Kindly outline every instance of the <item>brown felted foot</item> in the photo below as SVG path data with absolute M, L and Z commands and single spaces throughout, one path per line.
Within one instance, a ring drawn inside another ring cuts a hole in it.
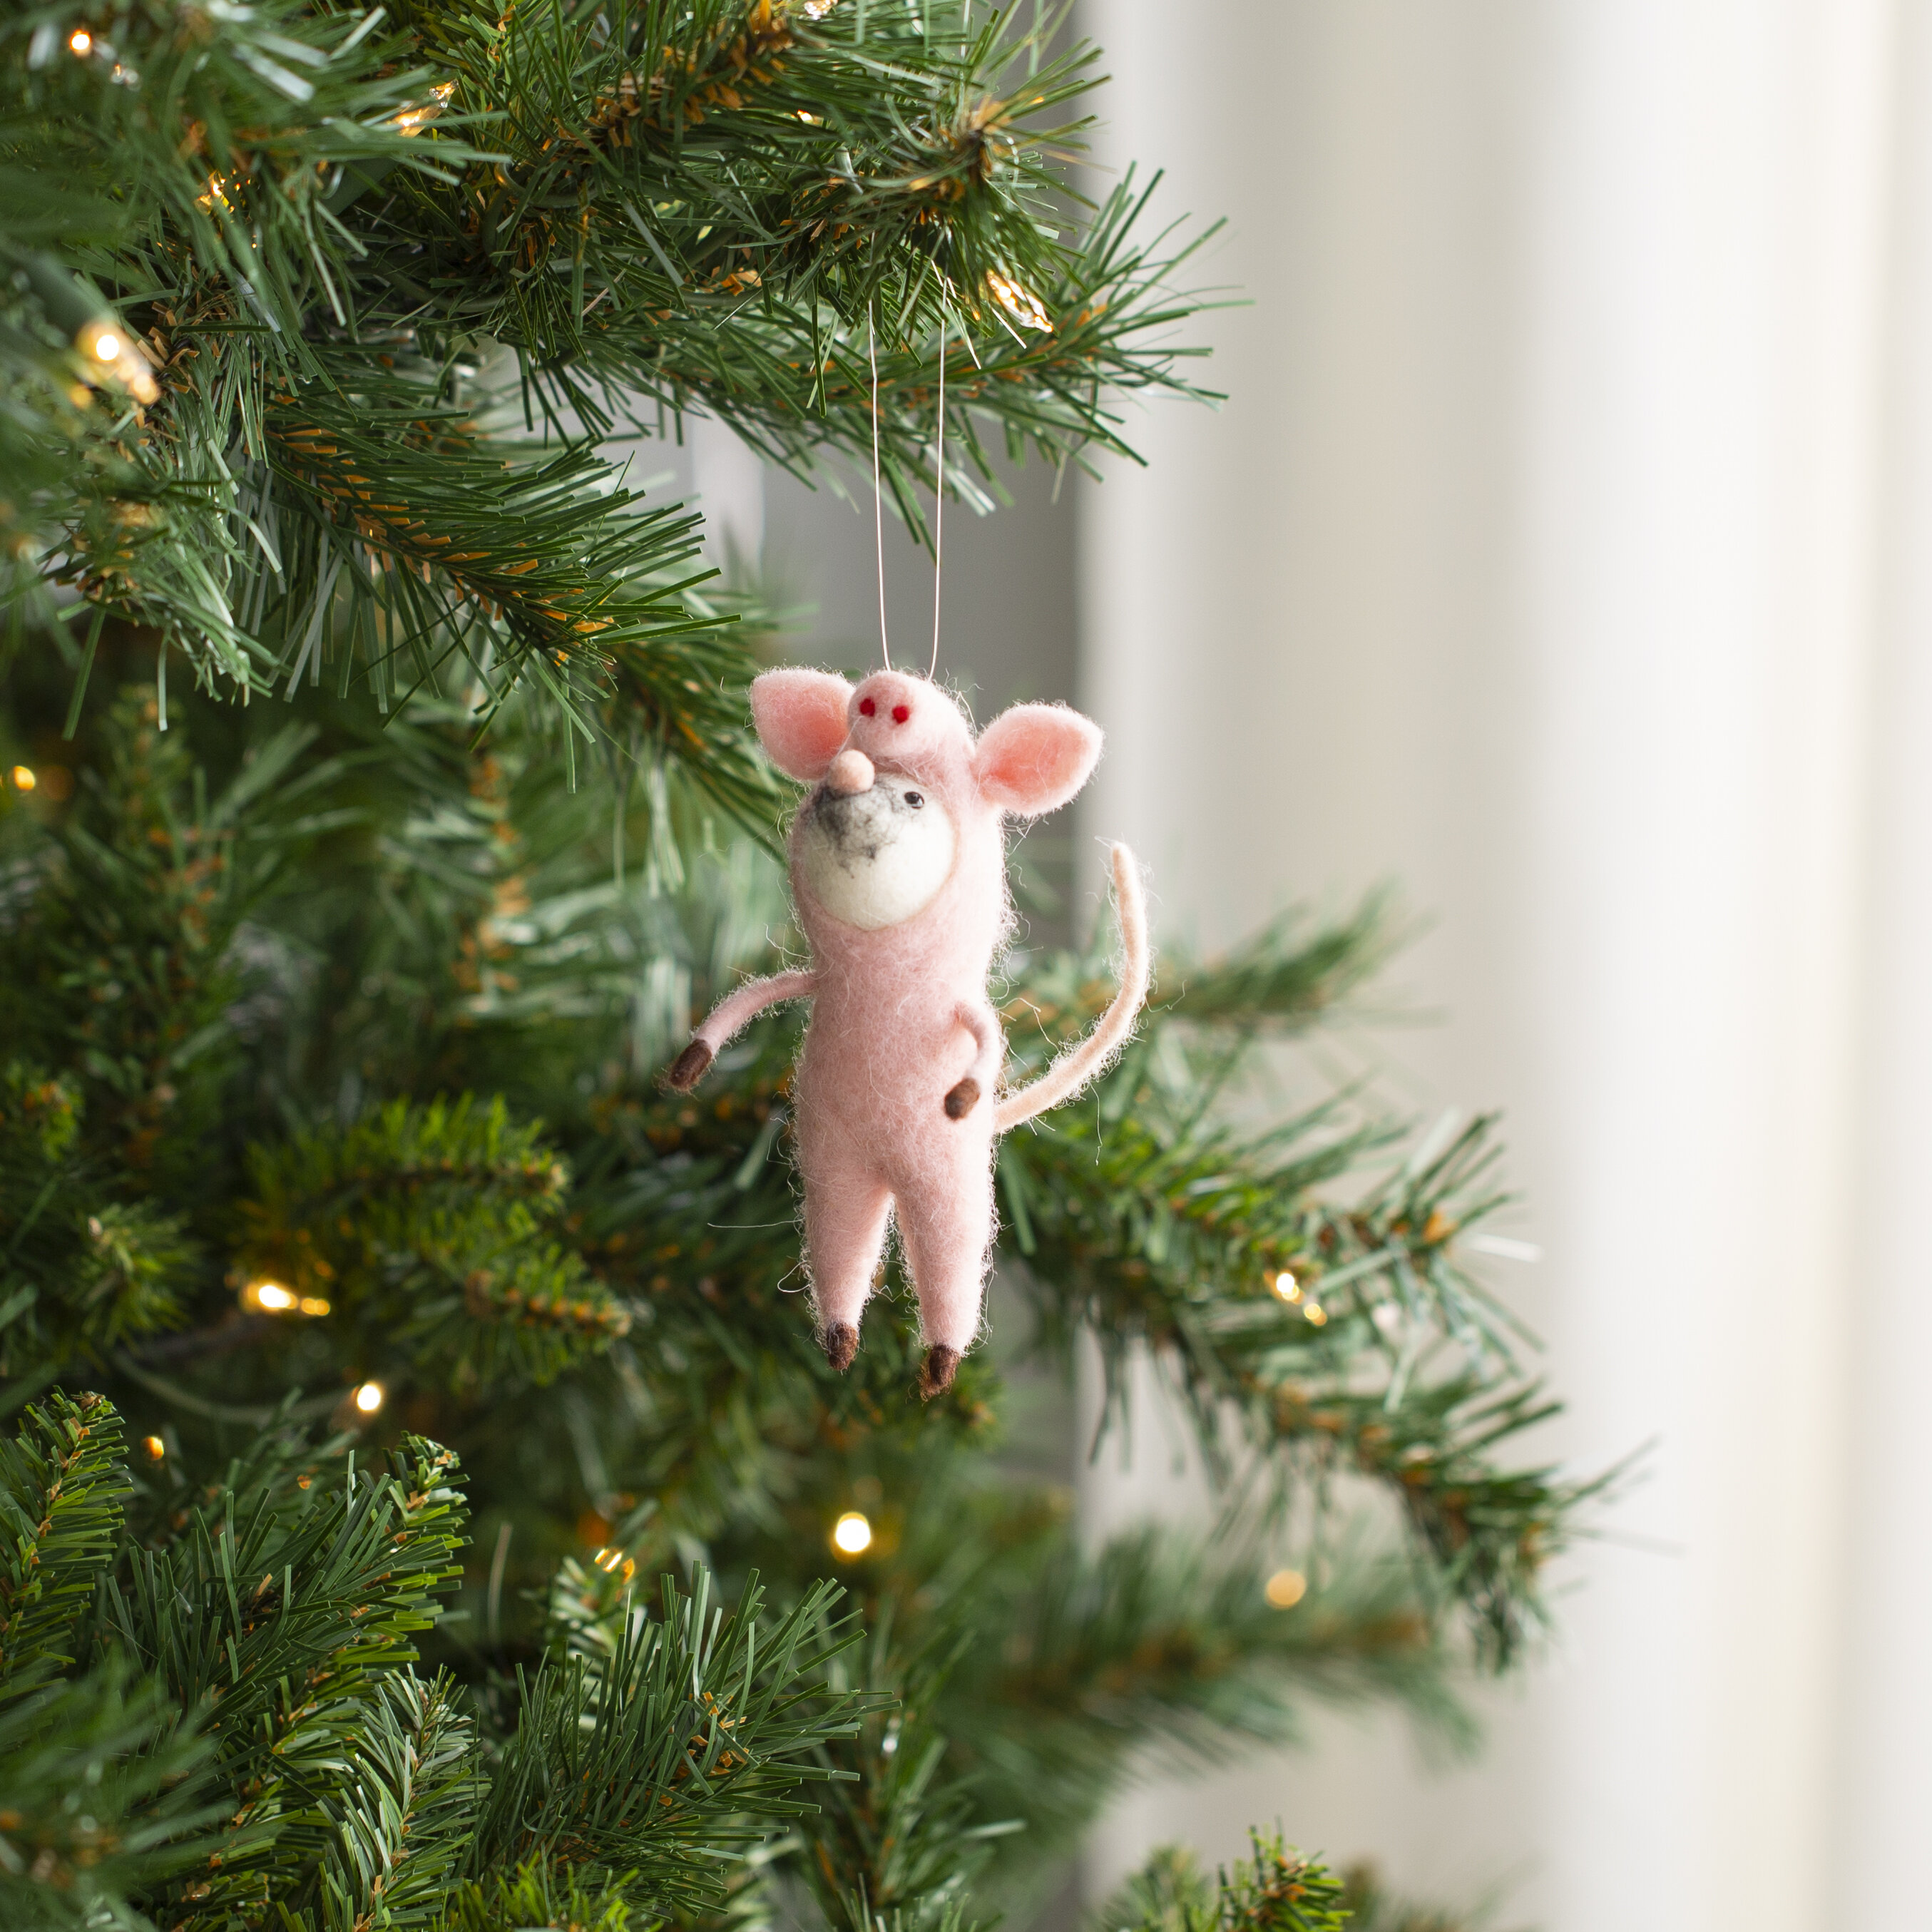
M 702 1040 L 694 1040 L 682 1052 L 664 1076 L 666 1084 L 680 1093 L 690 1092 L 706 1071 L 715 1058 L 712 1048 Z
M 922 1398 L 929 1400 L 947 1390 L 953 1382 L 962 1357 L 960 1352 L 944 1345 L 934 1345 L 928 1349 L 922 1367 L 920 1386 Z
M 956 1120 L 963 1119 L 974 1107 L 981 1094 L 978 1082 L 970 1076 L 962 1078 L 946 1095 L 944 1104 L 945 1113 L 949 1118 Z
M 834 1369 L 842 1372 L 848 1370 L 856 1355 L 859 1340 L 858 1331 L 853 1325 L 842 1324 L 830 1327 L 824 1334 L 822 1343 L 827 1360 Z

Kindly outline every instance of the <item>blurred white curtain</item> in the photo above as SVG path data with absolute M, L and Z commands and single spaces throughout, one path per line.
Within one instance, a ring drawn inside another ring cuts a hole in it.
M 1112 735 L 1087 823 L 1148 857 L 1169 930 L 1219 943 L 1293 896 L 1334 898 L 1391 875 L 1438 921 L 1399 976 L 1445 1023 L 1393 1043 L 1392 1085 L 1416 1107 L 1502 1105 L 1540 1265 L 1498 1280 L 1548 1338 L 1547 1372 L 1572 1406 L 1556 1447 L 1588 1469 L 1654 1438 L 1650 1477 L 1569 1565 L 1558 1638 L 1526 1685 L 1493 1694 L 1484 1763 L 1431 1770 L 1392 1724 L 1324 1724 L 1315 1750 L 1130 1798 L 1094 1841 L 1090 1890 L 1176 1836 L 1226 1855 L 1252 1816 L 1344 1858 L 1372 1851 L 1401 1884 L 1461 1896 L 1511 1880 L 1504 1920 L 1567 1932 L 1890 1932 L 1932 1925 L 1919 1855 L 1932 1805 L 1932 1522 L 1920 1456 L 1932 1342 L 1932 4 L 1892 0 L 1226 0 L 1210 8 L 1091 0 L 1085 18 L 1113 73 L 1105 158 L 1166 162 L 1161 206 L 1231 220 L 1197 274 L 1250 298 L 1208 321 L 1220 413 L 1162 405 L 1130 422 L 1149 470 L 1117 468 L 1082 501 L 1083 698 Z M 1086 1505 L 1096 1526 L 1158 1501 L 1171 1445 L 1152 1430 L 1134 1472 L 1091 1471 Z

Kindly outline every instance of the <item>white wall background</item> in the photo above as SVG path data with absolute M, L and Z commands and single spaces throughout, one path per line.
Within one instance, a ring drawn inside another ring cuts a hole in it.
M 1090 0 L 1084 25 L 1108 54 L 1108 151 L 1166 164 L 1166 208 L 1231 218 L 1203 278 L 1238 286 L 1252 304 L 1210 319 L 1223 412 L 1156 407 L 1135 424 L 1148 471 L 1117 470 L 1082 502 L 1084 699 L 1112 734 L 1088 823 L 1144 852 L 1172 927 L 1224 940 L 1291 896 L 1340 896 L 1393 874 L 1438 923 L 1403 969 L 1408 992 L 1450 1019 L 1396 1042 L 1393 1080 L 1418 1106 L 1503 1104 L 1544 1263 L 1501 1282 L 1549 1336 L 1549 1372 L 1573 1405 L 1558 1446 L 1586 1468 L 1654 1438 L 1652 1478 L 1572 1564 L 1559 1640 L 1528 1685 L 1498 1694 L 1484 1764 L 1432 1772 L 1394 1724 L 1326 1725 L 1312 1753 L 1136 1794 L 1096 1838 L 1089 1892 L 1174 1838 L 1231 1854 L 1252 1816 L 1344 1858 L 1372 1850 L 1400 1883 L 1462 1898 L 1513 1876 L 1505 1919 L 1565 1932 L 1886 1932 L 1932 1925 L 1918 1852 L 1932 1805 L 1932 1524 L 1919 1461 L 1932 1335 L 1922 1227 L 1932 1194 L 1932 4 L 1918 0 L 1222 0 L 1212 8 Z M 1089 1477 L 1093 1520 L 1160 1504 L 1168 1445 L 1155 1431 L 1138 1469 Z

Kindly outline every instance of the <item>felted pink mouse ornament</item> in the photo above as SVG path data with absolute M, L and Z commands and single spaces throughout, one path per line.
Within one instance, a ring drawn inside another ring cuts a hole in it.
M 946 1388 L 977 1333 L 994 1221 L 992 1154 L 996 1136 L 1068 1098 L 1093 1078 L 1126 1040 L 1148 992 L 1149 955 L 1139 871 L 1124 845 L 1112 848 L 1124 963 L 1118 994 L 1096 1025 L 1029 1087 L 1000 1095 L 1005 1038 L 986 989 L 994 957 L 1013 924 L 1006 880 L 1004 818 L 1051 812 L 1077 794 L 1096 764 L 1102 734 L 1092 722 L 1066 707 L 1025 704 L 1006 710 L 976 740 L 957 702 L 927 678 L 885 670 L 853 685 L 831 673 L 788 668 L 763 674 L 752 686 L 753 719 L 766 752 L 781 770 L 812 788 L 798 808 L 790 840 L 790 881 L 813 964 L 746 983 L 716 1005 L 667 1076 L 675 1090 L 689 1091 L 727 1042 L 756 1014 L 779 1001 L 814 1000 L 796 1078 L 796 1133 L 803 1184 L 806 1250 L 821 1342 L 835 1367 L 849 1367 L 892 1218 L 916 1292 L 926 1351 L 920 1387 L 928 1398 Z

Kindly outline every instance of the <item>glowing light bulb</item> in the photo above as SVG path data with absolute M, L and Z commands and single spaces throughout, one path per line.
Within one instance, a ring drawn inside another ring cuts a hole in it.
M 380 1408 L 385 1399 L 385 1392 L 380 1384 L 370 1380 L 362 1384 L 355 1390 L 353 1399 L 356 1408 L 364 1414 L 372 1414 Z
M 13 782 L 17 788 L 22 791 L 30 791 L 34 789 L 38 782 L 36 775 L 33 770 L 23 765 L 17 765 L 12 768 L 11 775 Z
M 456 88 L 454 82 L 446 82 L 431 88 L 430 98 L 424 103 L 406 110 L 394 116 L 392 124 L 397 132 L 406 136 L 412 136 L 422 128 L 436 118 L 452 97 Z
M 242 1289 L 240 1298 L 243 1307 L 256 1312 L 282 1312 L 296 1308 L 299 1300 L 295 1292 L 274 1280 L 266 1279 L 248 1282 Z
M 1312 1325 L 1318 1327 L 1324 1324 L 1328 1318 L 1326 1312 L 1318 1304 L 1310 1301 L 1306 1304 L 1303 1310 L 1305 1318 Z
M 157 1436 L 150 1435 L 144 1438 L 142 1445 L 147 1454 L 152 1460 L 157 1462 L 162 1460 L 166 1454 L 166 1445 L 162 1438 Z
M 1305 1595 L 1308 1585 L 1304 1574 L 1289 1568 L 1274 1572 L 1267 1580 L 1264 1592 L 1268 1604 L 1280 1610 L 1292 1607 Z
M 1051 330 L 1052 320 L 1037 296 L 1019 281 L 995 268 L 986 271 L 986 284 L 994 299 L 1016 321 L 1027 327 L 1041 331 Z
M 111 322 L 90 322 L 80 328 L 75 338 L 76 349 L 99 364 L 143 404 L 158 401 L 160 394 L 149 358 L 136 338 L 124 337 Z
M 866 1516 L 856 1511 L 848 1511 L 841 1515 L 832 1528 L 831 1540 L 835 1550 L 845 1556 L 856 1556 L 867 1550 L 873 1540 L 872 1526 Z
M 321 1297 L 304 1296 L 301 1298 L 297 1305 L 299 1312 L 305 1316 L 315 1317 L 326 1316 L 330 1312 L 331 1305 L 328 1300 Z
M 93 44 L 91 34 L 86 29 L 77 29 L 70 35 L 68 44 L 72 52 L 77 56 L 84 56 L 90 52 Z
M 1270 1291 L 1277 1298 L 1286 1303 L 1294 1304 L 1301 1298 L 1301 1291 L 1292 1273 L 1284 1268 L 1271 1277 L 1269 1282 Z

